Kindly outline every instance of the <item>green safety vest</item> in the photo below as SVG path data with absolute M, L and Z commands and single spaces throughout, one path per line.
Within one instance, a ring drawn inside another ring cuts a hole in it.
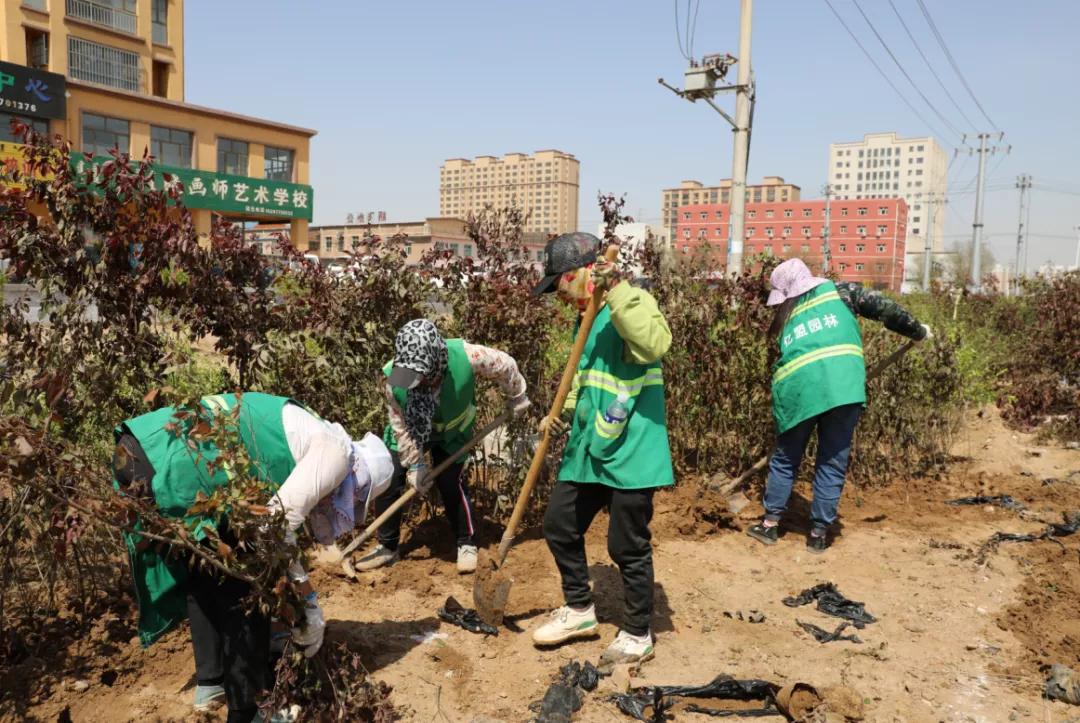
M 156 506 L 165 517 L 184 520 L 194 540 L 203 540 L 208 519 L 187 513 L 200 491 L 207 495 L 228 482 L 230 472 L 222 468 L 211 474 L 206 463 L 217 458 L 219 452 L 211 443 L 203 442 L 193 450 L 189 448 L 186 435 L 170 433 L 165 427 L 173 421 L 176 408 L 166 407 L 126 421 L 116 428 L 115 435 L 130 434 L 139 442 L 154 470 L 151 488 Z M 139 638 L 145 648 L 187 617 L 185 582 L 188 568 L 181 560 L 164 558 L 151 548 L 136 551 L 139 535 L 127 534 L 125 540 L 128 549 L 139 608 Z M 275 489 L 283 483 L 295 466 L 282 423 L 282 408 L 292 400 L 260 393 L 243 393 L 237 422 L 240 438 L 252 460 L 252 474 L 270 482 Z M 200 401 L 208 421 L 235 408 L 237 395 L 229 393 L 205 397 Z
M 454 453 L 472 439 L 476 421 L 475 379 L 472 367 L 464 348 L 464 339 L 447 339 L 446 343 L 448 348 L 448 367 L 443 377 L 437 410 L 432 421 L 432 432 L 428 442 L 448 454 Z M 393 451 L 398 451 L 397 440 L 389 423 L 384 431 L 384 443 Z M 408 390 L 393 386 L 393 393 L 399 407 L 404 411 L 406 407 Z M 385 375 L 390 376 L 394 362 L 388 362 L 383 369 Z
M 610 319 L 610 310 L 606 305 L 598 313 L 578 366 L 576 408 L 558 477 L 559 481 L 602 484 L 619 489 L 640 489 L 672 485 L 674 480 L 667 430 L 662 367 L 659 361 L 645 365 L 624 361 L 624 343 Z M 629 395 L 627 420 L 621 424 L 608 424 L 603 414 L 621 390 Z
M 840 297 L 834 284 L 827 281 L 803 295 L 791 312 L 779 340 L 780 354 L 772 378 L 773 412 L 778 434 L 782 434 L 802 422 L 838 406 L 857 403 L 866 404 L 866 374 L 860 328 L 855 317 Z

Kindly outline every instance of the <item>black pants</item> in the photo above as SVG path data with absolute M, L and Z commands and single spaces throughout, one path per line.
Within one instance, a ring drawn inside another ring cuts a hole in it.
M 200 685 L 224 685 L 229 712 L 227 723 L 250 723 L 257 711 L 257 695 L 270 685 L 269 621 L 263 615 L 246 615 L 240 601 L 251 591 L 248 584 L 230 577 L 218 578 L 208 572 L 191 569 L 187 581 L 187 600 L 197 680 Z M 141 494 L 150 494 L 149 481 L 154 477 L 154 469 L 139 442 L 129 433 L 120 437 L 114 459 L 115 476 L 122 489 L 128 490 L 134 482 L 146 483 Z M 224 538 L 230 534 L 223 526 L 220 531 Z
M 446 517 L 455 535 L 457 546 L 474 544 L 473 537 L 475 532 L 473 510 L 466 483 L 462 474 L 465 464 L 452 464 L 436 478 L 435 485 L 439 491 Z M 382 513 L 403 494 L 407 481 L 407 469 L 402 466 L 398 453 L 392 450 L 391 454 L 394 466 L 394 473 L 388 490 L 375 500 L 375 511 L 377 515 Z M 400 528 L 403 512 L 399 511 L 379 528 L 377 537 L 380 544 L 390 550 L 396 550 L 400 543 Z M 436 467 L 450 455 L 436 447 L 431 449 L 432 462 Z
M 644 635 L 650 628 L 654 598 L 654 575 L 649 525 L 653 512 L 653 489 L 621 490 L 594 483 L 558 482 L 552 492 L 543 523 L 544 535 L 561 575 L 563 592 L 567 604 L 576 607 L 586 607 L 592 603 L 585 546 L 585 535 L 597 513 L 605 507 L 609 507 L 608 551 L 611 558 L 618 566 L 622 577 L 625 597 L 625 613 L 621 628 L 632 635 Z
M 270 626 L 266 616 L 245 613 L 241 601 L 251 590 L 248 584 L 230 577 L 219 578 L 208 572 L 191 570 L 188 579 L 188 608 L 197 679 L 200 685 L 224 685 L 228 708 L 228 723 L 250 723 L 257 711 L 257 696 L 271 685 L 269 660 Z

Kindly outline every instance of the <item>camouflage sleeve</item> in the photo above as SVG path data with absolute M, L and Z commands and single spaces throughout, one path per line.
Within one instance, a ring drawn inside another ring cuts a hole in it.
M 897 303 L 875 291 L 865 289 L 862 285 L 850 282 L 839 282 L 836 286 L 840 297 L 854 314 L 876 321 L 882 322 L 887 329 L 914 340 L 920 340 L 926 336 L 922 324 L 909 312 Z

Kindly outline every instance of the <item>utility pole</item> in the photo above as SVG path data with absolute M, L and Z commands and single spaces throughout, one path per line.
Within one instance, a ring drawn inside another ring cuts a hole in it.
M 1080 224 L 1075 227 L 1078 235 L 1075 265 L 1074 269 L 1080 271 Z
M 704 55 L 700 63 L 691 58 L 689 68 L 685 73 L 685 89 L 677 89 L 659 78 L 657 82 L 682 98 L 694 102 L 702 98 L 729 123 L 734 133 L 731 199 L 729 210 L 729 234 L 727 268 L 728 273 L 734 275 L 742 271 L 745 230 L 746 181 L 754 108 L 756 96 L 751 57 L 752 0 L 740 0 L 741 7 L 739 47 L 738 59 L 729 54 Z M 735 92 L 736 98 L 734 117 L 717 105 L 713 99 L 719 92 Z M 718 81 L 725 81 L 729 67 L 738 64 L 736 85 L 717 86 Z
M 939 200 L 935 194 L 931 193 L 928 196 L 928 218 L 929 222 L 924 235 L 924 257 L 923 261 L 924 265 L 922 277 L 922 286 L 924 292 L 929 292 L 930 288 L 933 258 L 932 254 L 933 250 L 933 237 L 935 210 L 935 205 L 940 202 L 945 202 L 944 199 Z
M 979 149 L 972 151 L 979 154 L 979 158 L 972 240 L 972 263 L 971 280 L 972 290 L 977 293 L 981 291 L 982 281 L 981 276 L 982 272 L 981 263 L 983 220 L 983 205 L 985 186 L 985 164 L 987 155 L 997 152 L 1002 149 L 987 146 L 987 142 L 993 135 L 989 133 L 978 133 L 979 143 Z M 998 137 L 999 142 L 1003 137 L 1003 132 Z
M 751 127 L 751 52 L 752 0 L 741 0 L 740 33 L 738 56 L 734 142 L 732 165 L 732 197 L 729 222 L 730 236 L 727 272 L 732 276 L 741 273 L 745 232 L 746 181 Z
M 1019 293 L 1019 281 L 1022 275 L 1021 264 L 1021 252 L 1024 239 L 1025 215 L 1025 206 L 1026 198 L 1032 183 L 1032 179 L 1030 175 L 1026 174 L 1022 174 L 1017 178 L 1016 187 L 1020 190 L 1019 199 L 1019 207 L 1017 241 L 1015 262 L 1014 269 L 1014 279 Z
M 825 204 L 824 213 L 824 223 L 822 233 L 823 273 L 827 274 L 829 270 L 831 253 L 830 244 L 831 199 L 832 193 L 832 189 L 831 184 L 826 183 L 824 187 Z

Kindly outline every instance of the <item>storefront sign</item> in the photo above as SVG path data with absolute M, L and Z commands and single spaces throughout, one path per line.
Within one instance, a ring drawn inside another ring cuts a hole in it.
M 166 183 L 182 185 L 181 201 L 187 208 L 211 210 L 238 215 L 265 216 L 313 220 L 313 188 L 308 185 L 238 176 L 201 170 L 155 165 L 153 184 L 154 189 L 166 189 Z M 87 157 L 80 153 L 71 153 L 71 164 L 80 175 L 87 170 Z M 94 166 L 109 161 L 111 157 L 98 156 L 93 159 Z
M 40 118 L 62 119 L 66 118 L 66 81 L 63 75 L 33 69 L 23 66 L 0 61 L 0 111 Z

